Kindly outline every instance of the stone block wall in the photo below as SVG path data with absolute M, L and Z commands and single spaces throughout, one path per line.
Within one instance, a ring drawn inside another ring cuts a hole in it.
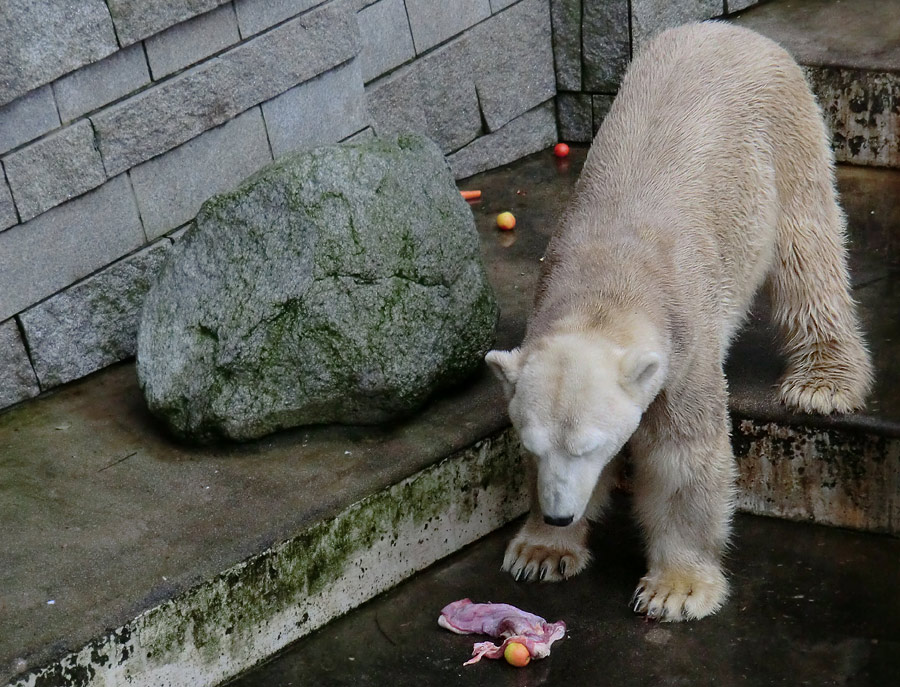
M 502 164 L 551 145 L 557 138 L 550 0 L 69 0 L 23 0 L 0 5 L 0 409 L 134 355 L 136 322 L 146 289 L 179 233 L 208 196 L 232 187 L 268 162 L 300 147 L 404 130 L 419 130 L 439 142 L 458 178 Z
M 556 101 L 559 137 L 570 142 L 590 142 L 609 109 L 623 75 L 634 52 L 661 31 L 687 22 L 722 17 L 757 4 L 761 0 L 550 0 L 553 26 L 553 46 L 558 94 Z

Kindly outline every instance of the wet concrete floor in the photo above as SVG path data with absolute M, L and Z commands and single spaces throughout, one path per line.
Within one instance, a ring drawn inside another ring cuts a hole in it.
M 781 44 L 803 65 L 847 67 L 873 70 L 900 71 L 900 0 L 781 0 L 777 2 L 764 2 L 732 18 L 734 22 L 760 32 Z
M 498 569 L 504 548 L 517 525 L 505 528 L 438 564 L 301 641 L 269 663 L 231 683 L 229 687 L 335 687 L 343 685 L 506 685 L 519 687 L 540 685 L 681 686 L 884 686 L 900 683 L 900 540 L 748 515 L 738 515 L 733 548 L 727 562 L 733 589 L 730 600 L 717 615 L 696 622 L 674 624 L 651 622 L 631 613 L 627 602 L 644 568 L 638 536 L 627 515 L 627 502 L 621 496 L 607 522 L 595 526 L 591 541 L 596 560 L 582 575 L 562 583 L 518 583 Z M 554 645 L 550 656 L 518 670 L 500 660 L 463 667 L 478 636 L 458 636 L 438 627 L 436 620 L 444 604 L 465 597 L 481 602 L 507 602 L 543 616 L 549 621 L 565 620 L 568 636 Z

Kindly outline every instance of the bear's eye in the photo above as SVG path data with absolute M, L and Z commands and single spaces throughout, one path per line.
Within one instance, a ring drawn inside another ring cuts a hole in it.
M 545 455 L 550 448 L 550 444 L 548 434 L 543 428 L 531 425 L 520 428 L 520 437 L 525 448 L 532 453 L 539 455 Z
M 590 430 L 580 431 L 568 437 L 565 442 L 565 449 L 571 455 L 577 457 L 591 453 L 601 448 L 608 440 L 607 434 L 598 429 L 588 429 Z

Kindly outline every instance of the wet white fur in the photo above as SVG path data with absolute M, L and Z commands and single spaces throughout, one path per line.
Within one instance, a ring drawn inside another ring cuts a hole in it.
M 646 538 L 649 571 L 635 591 L 635 610 L 666 620 L 700 618 L 718 610 L 728 594 L 720 559 L 729 535 L 735 471 L 729 439 L 723 359 L 757 289 L 767 282 L 788 365 L 779 394 L 788 405 L 806 412 L 845 412 L 860 406 L 871 384 L 871 367 L 848 288 L 843 217 L 834 190 L 832 155 L 820 113 L 796 63 L 776 44 L 748 30 L 714 22 L 684 26 L 661 33 L 633 62 L 610 112 L 592 146 L 574 196 L 549 245 L 525 340 L 517 350 L 490 352 L 486 359 L 506 388 L 511 419 L 534 458 L 532 514 L 507 551 L 503 567 L 519 577 L 557 580 L 580 571 L 589 561 L 586 520 L 602 510 L 612 481 L 607 465 L 627 441 L 635 464 L 635 509 Z M 543 515 L 576 518 L 565 528 L 544 525 Z

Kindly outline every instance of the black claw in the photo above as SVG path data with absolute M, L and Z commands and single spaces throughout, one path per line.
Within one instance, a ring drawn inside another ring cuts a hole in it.
M 549 567 L 546 565 L 542 565 L 540 569 L 539 576 L 540 581 L 544 581 L 549 571 Z

